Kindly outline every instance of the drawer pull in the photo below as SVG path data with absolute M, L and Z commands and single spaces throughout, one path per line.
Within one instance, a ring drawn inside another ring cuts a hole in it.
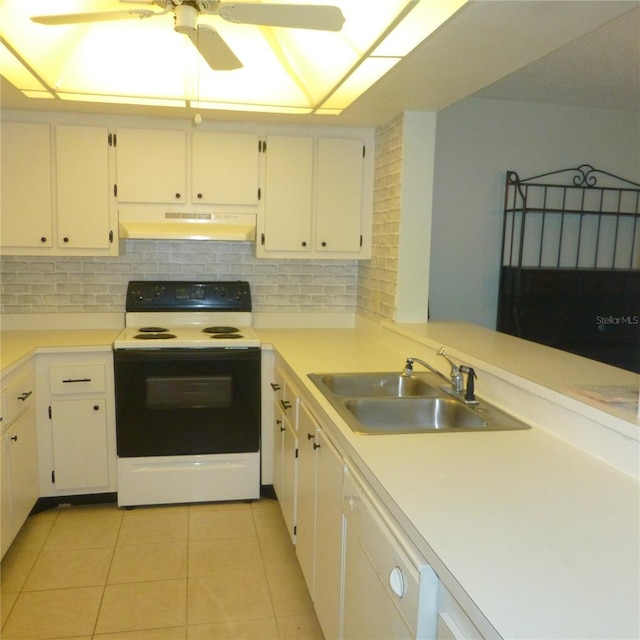
M 274 391 L 278 391 L 280 390 L 280 386 L 276 383 L 270 383 L 270 385 Z
M 18 400 L 23 401 L 25 401 L 28 397 L 32 395 L 33 392 L 31 391 L 27 392 L 25 392 L 18 396 Z
M 18 438 L 18 436 L 16 435 L 12 436 L 11 436 L 10 440 L 11 438 L 12 441 L 17 442 Z
M 89 382 L 93 381 L 89 378 L 83 378 L 79 379 L 66 379 L 61 382 L 65 383 L 74 383 Z
M 291 408 L 292 404 L 285 400 L 281 400 L 280 403 L 283 409 L 286 411 Z

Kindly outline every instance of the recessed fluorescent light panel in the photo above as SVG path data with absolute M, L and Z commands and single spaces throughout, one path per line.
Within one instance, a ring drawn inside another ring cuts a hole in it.
M 295 114 L 339 114 L 465 4 L 468 0 L 310 0 L 279 2 L 229 2 L 209 0 L 0 0 L 0 73 L 28 97 L 81 101 Z

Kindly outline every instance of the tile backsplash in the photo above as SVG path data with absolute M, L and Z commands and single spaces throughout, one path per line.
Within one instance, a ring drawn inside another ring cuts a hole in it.
M 131 280 L 199 280 L 247 280 L 251 283 L 254 312 L 356 312 L 358 262 L 327 260 L 259 260 L 254 257 L 254 247 L 252 243 L 166 240 L 125 240 L 125 252 L 121 256 L 108 258 L 25 256 L 3 256 L 0 262 L 1 294 L 0 298 L 1 312 L 6 314 L 103 312 L 124 312 L 127 283 Z

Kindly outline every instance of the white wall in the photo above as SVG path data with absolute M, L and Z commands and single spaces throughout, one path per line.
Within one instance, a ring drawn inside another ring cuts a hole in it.
M 587 163 L 634 181 L 640 181 L 640 119 L 637 113 L 563 106 L 469 98 L 438 113 L 435 154 L 435 179 L 433 208 L 429 296 L 430 319 L 451 319 L 468 321 L 491 328 L 495 328 L 499 272 L 504 178 L 506 170 L 515 170 L 523 178 Z

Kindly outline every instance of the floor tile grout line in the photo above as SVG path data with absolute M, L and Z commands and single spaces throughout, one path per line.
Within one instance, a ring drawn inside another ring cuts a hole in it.
M 100 600 L 97 609 L 92 632 L 91 637 L 92 638 L 96 635 L 98 623 L 104 600 L 107 586 L 113 565 L 113 561 L 115 556 L 115 552 L 123 524 L 124 516 L 121 516 L 117 533 L 114 539 L 113 544 L 110 563 L 105 577 Z
M 260 551 L 260 555 L 270 600 L 271 608 L 275 622 L 278 635 L 279 638 L 282 638 L 281 626 L 276 613 L 276 609 L 272 590 L 272 586 L 267 574 L 262 536 L 259 533 L 255 518 L 255 510 L 252 505 L 251 513 L 258 540 L 258 547 Z

